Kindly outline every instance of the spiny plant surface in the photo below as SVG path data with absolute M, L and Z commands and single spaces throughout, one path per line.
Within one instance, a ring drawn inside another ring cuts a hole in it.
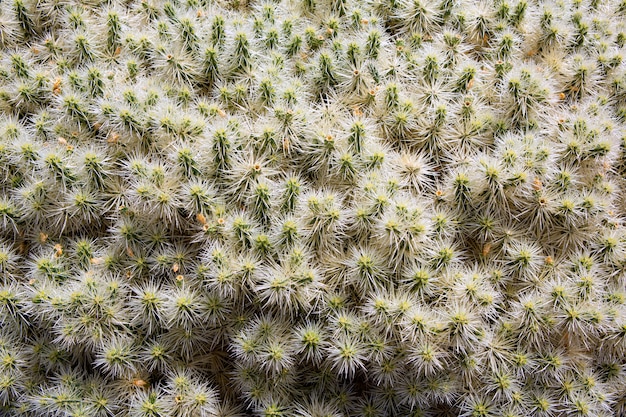
M 0 7 L 0 415 L 16 417 L 419 416 L 623 416 L 626 412 L 626 236 L 625 231 L 626 1 L 442 0 L 138 1 L 2 0 Z

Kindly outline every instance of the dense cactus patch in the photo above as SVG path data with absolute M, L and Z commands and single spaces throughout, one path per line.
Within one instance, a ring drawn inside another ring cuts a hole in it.
M 626 8 L 625 1 L 435 0 L 137 1 L 7 0 L 0 3 L 0 414 L 4 416 L 181 417 L 272 416 L 323 417 L 355 416 L 617 416 L 626 414 L 626 234 L 625 230 Z

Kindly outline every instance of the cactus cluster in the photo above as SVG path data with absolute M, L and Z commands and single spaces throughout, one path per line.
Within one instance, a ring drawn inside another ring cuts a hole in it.
M 11 417 L 212 417 L 471 416 L 604 417 L 626 415 L 626 0 L 87 0 L 7 0 L 0 2 L 0 415 Z

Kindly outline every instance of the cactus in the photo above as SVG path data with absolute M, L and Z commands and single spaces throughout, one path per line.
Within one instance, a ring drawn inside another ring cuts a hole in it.
M 140 1 L 11 0 L 0 3 L 0 416 L 210 417 L 231 416 L 617 416 L 626 415 L 626 224 L 626 75 L 626 1 L 438 0 Z

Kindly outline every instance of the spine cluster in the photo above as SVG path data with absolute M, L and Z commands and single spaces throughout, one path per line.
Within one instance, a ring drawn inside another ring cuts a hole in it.
M 213 417 L 470 416 L 606 417 L 626 414 L 626 61 L 626 2 L 610 0 L 333 0 L 237 1 L 181 0 L 104 1 L 8 0 L 0 3 L 0 415 L 15 417 Z

